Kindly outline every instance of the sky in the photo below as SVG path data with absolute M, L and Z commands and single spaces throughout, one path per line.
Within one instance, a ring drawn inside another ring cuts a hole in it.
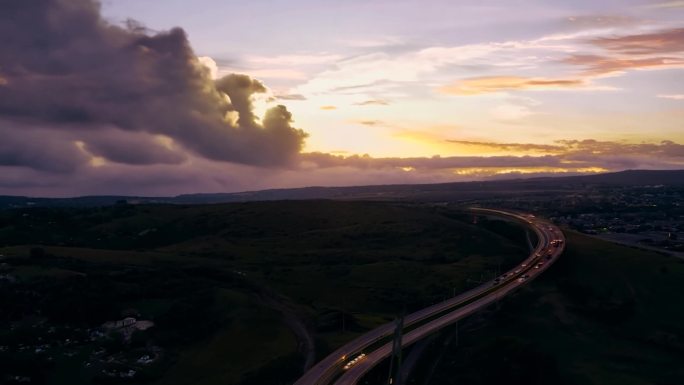
M 299 186 L 425 183 L 606 172 L 630 169 L 684 169 L 684 1 L 642 0 L 598 1 L 483 0 L 478 2 L 437 0 L 315 0 L 230 1 L 208 0 L 30 0 L 0 3 L 0 34 L 9 38 L 0 48 L 0 195 L 67 196 L 100 194 L 161 195 L 206 192 L 227 192 Z

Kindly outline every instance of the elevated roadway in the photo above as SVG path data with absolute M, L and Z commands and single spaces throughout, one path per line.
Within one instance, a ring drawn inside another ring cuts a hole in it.
M 478 311 L 499 300 L 543 273 L 563 252 L 565 245 L 565 238 L 561 231 L 551 223 L 533 215 L 492 209 L 472 208 L 473 212 L 480 215 L 503 216 L 525 224 L 537 234 L 538 242 L 531 254 L 518 265 L 495 279 L 441 303 L 430 306 L 408 315 L 404 320 L 404 336 L 402 340 L 402 347 L 409 346 L 417 341 L 450 325 L 461 319 Z M 388 323 L 352 340 L 329 355 L 306 372 L 294 385 L 349 385 L 356 384 L 369 371 L 392 353 L 392 338 L 395 327 L 394 323 Z

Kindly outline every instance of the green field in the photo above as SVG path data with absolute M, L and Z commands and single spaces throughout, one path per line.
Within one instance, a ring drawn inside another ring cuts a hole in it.
M 684 290 L 684 261 L 640 250 L 620 246 L 568 231 L 567 251 L 550 270 L 527 288 L 502 302 L 500 310 L 464 325 L 459 344 L 452 344 L 441 359 L 430 384 L 532 384 L 613 385 L 681 384 L 684 377 L 684 307 L 678 297 Z M 429 369 L 425 364 L 417 374 L 424 377 Z M 432 358 L 440 357 L 440 349 L 434 348 Z
M 0 373 L 30 375 L 47 384 L 74 384 L 142 381 L 163 384 L 216 384 L 269 385 L 288 384 L 301 373 L 305 356 L 298 349 L 298 339 L 285 319 L 296 320 L 314 338 L 316 360 L 350 339 L 404 312 L 418 309 L 473 286 L 521 260 L 528 253 L 525 231 L 516 225 L 484 220 L 472 225 L 472 217 L 444 207 L 376 202 L 301 201 L 293 202 L 262 202 L 200 206 L 128 205 L 87 209 L 29 209 L 0 211 L 0 240 L 3 268 L 18 281 L 1 287 L 2 325 L 8 326 L 0 335 L 0 345 L 10 348 L 0 352 Z M 153 320 L 156 326 L 138 334 L 127 344 L 111 338 L 88 341 L 84 334 L 105 322 L 118 319 L 133 311 L 139 319 Z M 137 371 L 135 379 L 111 379 L 101 372 L 132 368 Z M 141 365 L 134 361 L 145 353 L 157 357 L 153 364 Z M 47 343 L 51 346 L 38 355 L 27 351 Z M 48 331 L 53 326 L 61 327 L 61 334 Z M 20 343 L 30 347 L 19 356 Z M 78 343 L 65 344 L 67 338 Z

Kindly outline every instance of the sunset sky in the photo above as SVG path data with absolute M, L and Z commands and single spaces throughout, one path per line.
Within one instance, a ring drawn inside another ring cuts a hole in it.
M 201 192 L 223 192 L 296 186 L 439 182 L 638 169 L 683 169 L 684 159 L 684 1 L 579 1 L 315 0 L 246 1 L 192 0 L 104 0 L 100 6 L 91 0 L 28 0 L 0 3 L 0 34 L 10 39 L 0 47 L 0 194 L 47 196 L 98 194 L 165 195 Z

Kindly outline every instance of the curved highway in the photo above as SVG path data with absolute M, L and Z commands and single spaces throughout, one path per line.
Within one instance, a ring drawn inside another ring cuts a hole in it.
M 495 279 L 451 299 L 423 309 L 406 316 L 404 320 L 404 335 L 402 341 L 403 348 L 499 300 L 521 286 L 526 284 L 547 269 L 563 251 L 565 244 L 565 239 L 561 231 L 551 223 L 528 214 L 523 214 L 497 210 L 473 208 L 472 211 L 486 215 L 504 216 L 529 225 L 538 236 L 538 244 L 531 254 L 519 265 Z M 388 323 L 370 331 L 346 344 L 315 365 L 300 378 L 294 385 L 349 385 L 356 384 L 371 369 L 392 353 L 392 339 L 395 327 L 394 323 Z

